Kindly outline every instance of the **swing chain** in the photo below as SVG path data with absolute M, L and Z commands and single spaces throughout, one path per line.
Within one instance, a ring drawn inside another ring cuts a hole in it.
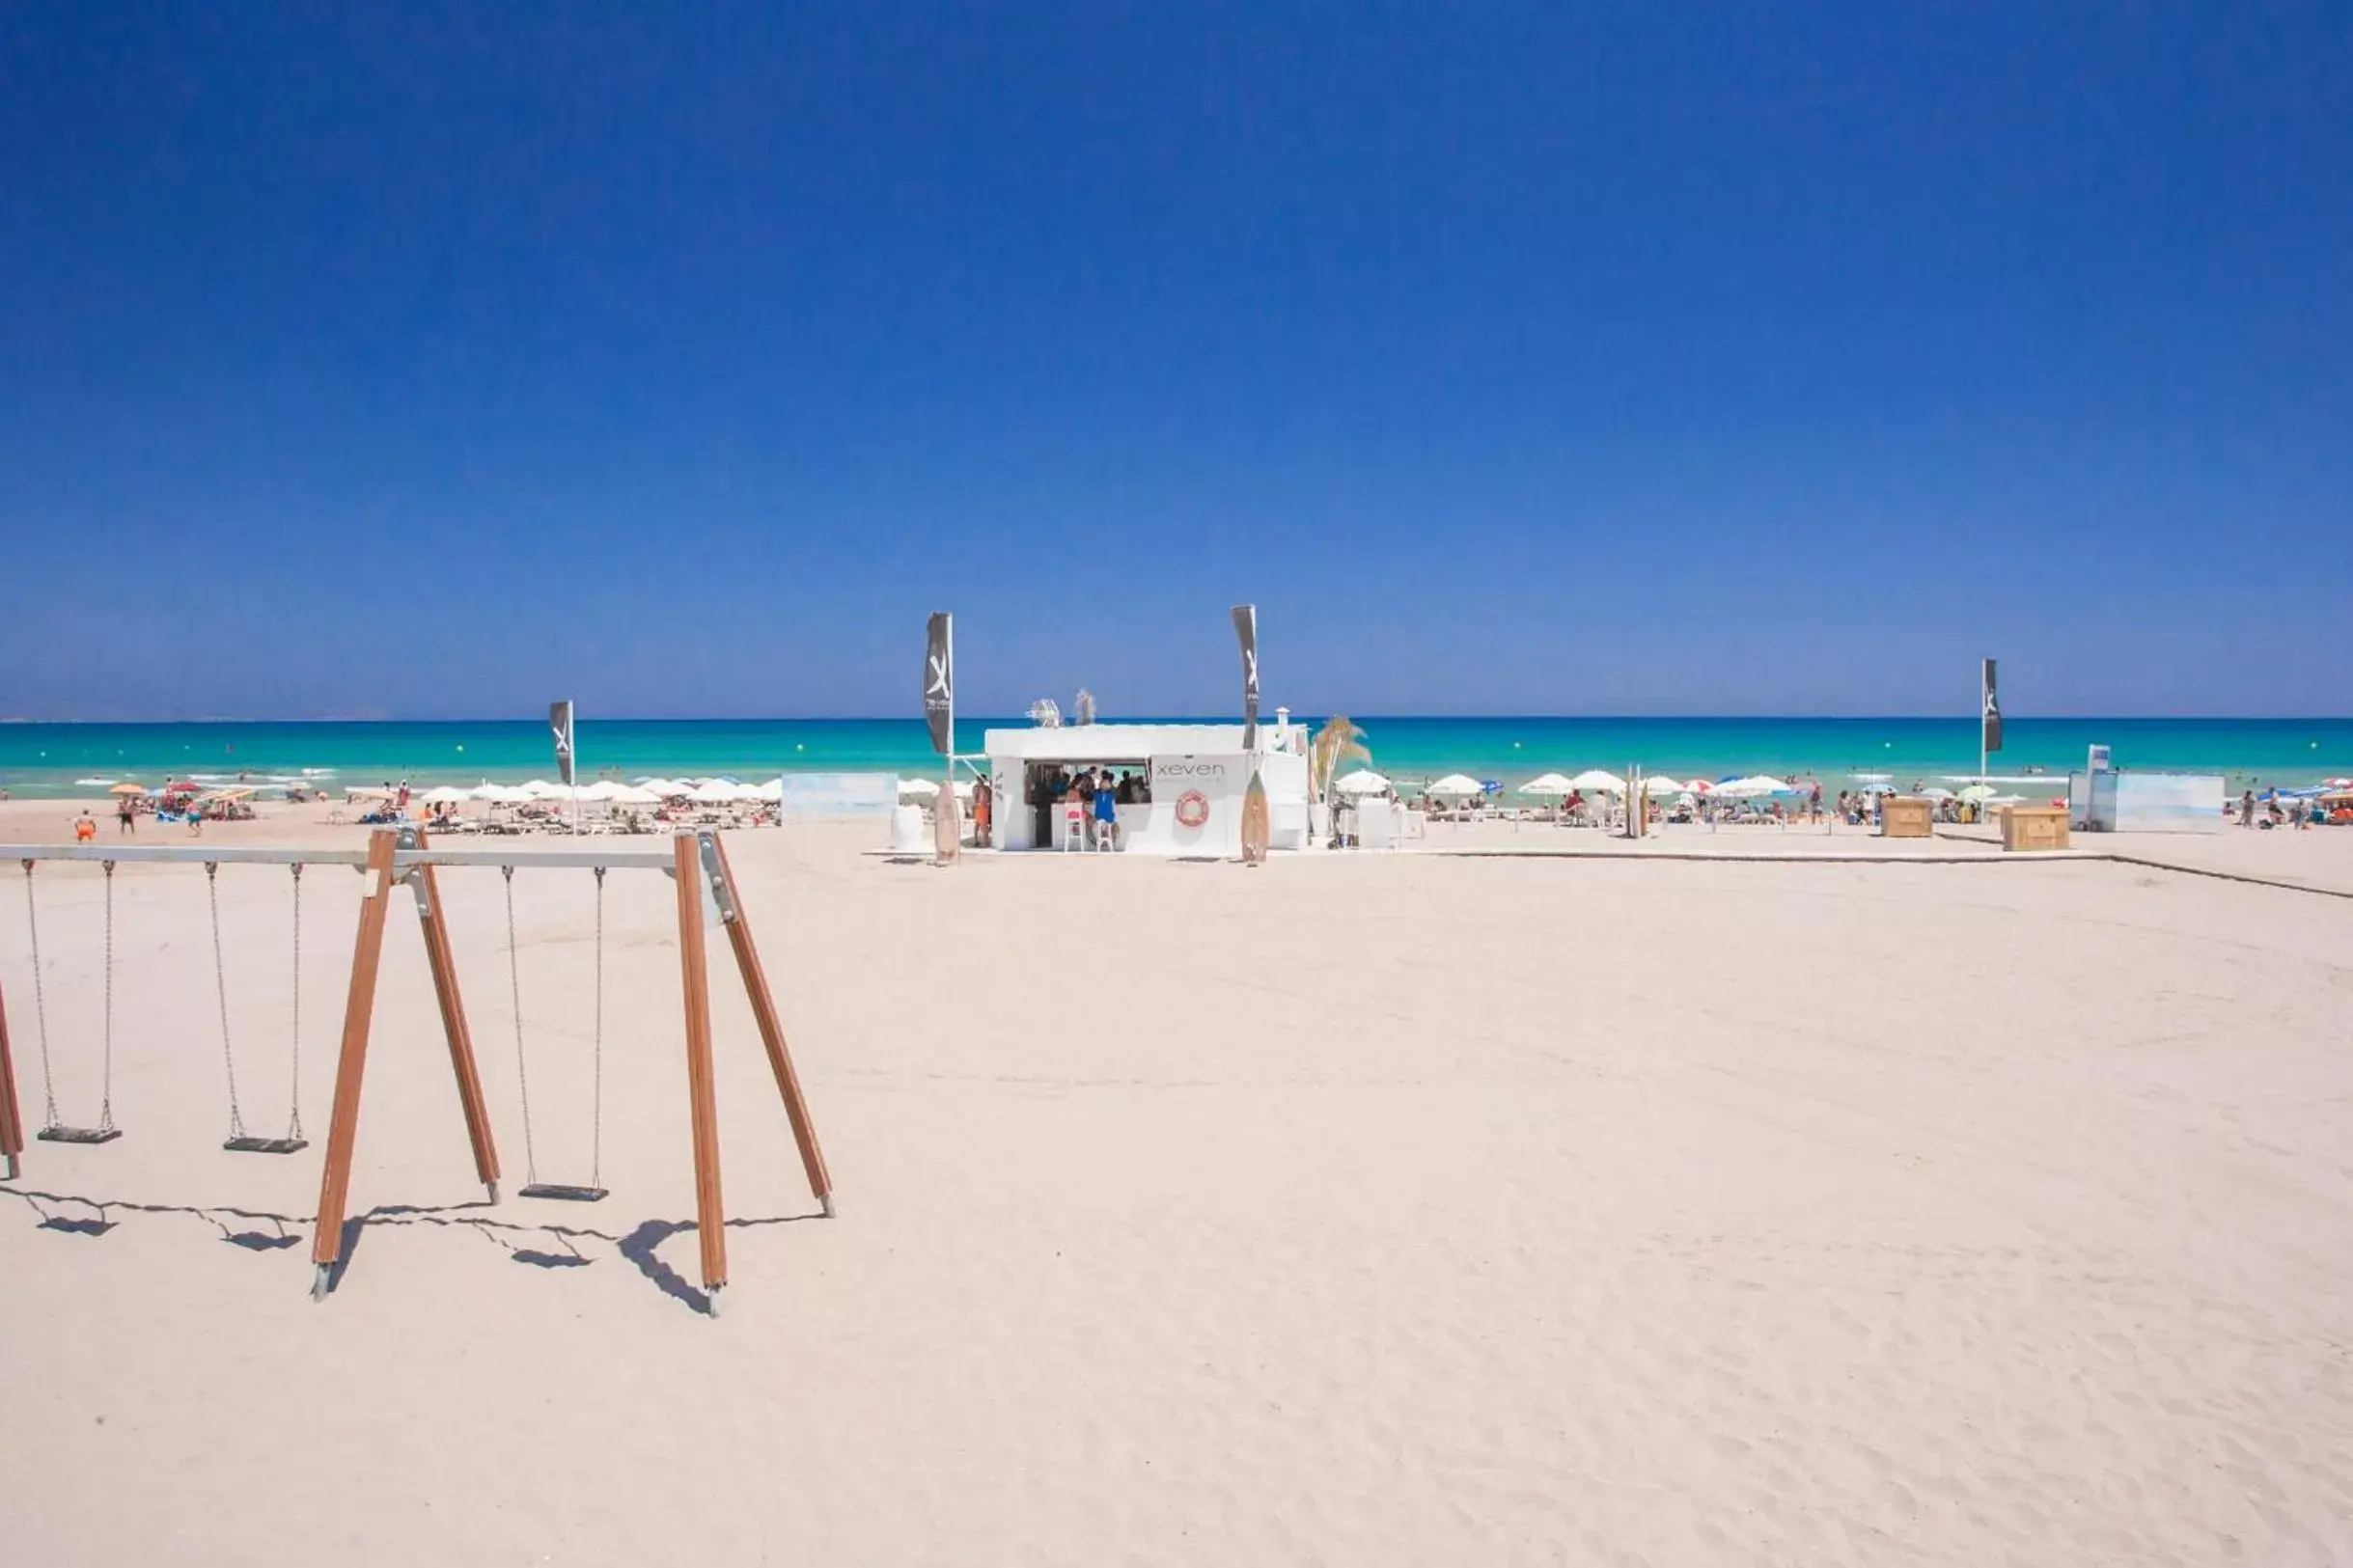
M 602 1053 L 604 1031 L 604 894 L 607 867 L 599 866 L 593 868 L 595 880 L 593 1077 L 592 1187 L 601 1187 L 601 1147 Z
M 41 1055 L 44 1106 L 43 1130 L 54 1129 L 61 1124 L 55 1100 L 45 1018 L 45 998 L 38 930 L 37 900 L 34 882 L 35 861 L 30 858 L 22 860 L 30 949 L 36 1006 L 37 1036 Z
M 99 1132 L 112 1133 L 116 1129 L 111 1103 L 114 974 L 114 896 L 116 862 L 102 862 L 104 874 L 104 905 L 102 1095 Z
M 291 1104 L 288 1139 L 298 1143 L 304 1140 L 300 1112 L 301 1010 L 301 880 L 305 866 L 296 861 L 292 866 L 292 985 L 291 989 L 292 1039 L 290 1100 Z
M 237 1089 L 226 990 L 226 973 L 217 893 L 218 862 L 206 862 L 205 867 L 216 977 L 216 989 L 229 1105 L 229 1137 L 235 1141 L 246 1138 Z
M 537 1185 L 535 1146 L 529 1096 L 523 1024 L 520 1004 L 516 924 L 512 893 L 514 866 L 509 865 L 500 867 L 504 880 L 512 1003 L 515 1039 L 518 1089 L 525 1142 L 526 1164 L 526 1185 Z

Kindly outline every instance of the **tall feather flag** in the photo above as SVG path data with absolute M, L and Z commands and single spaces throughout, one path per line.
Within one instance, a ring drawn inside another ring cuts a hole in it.
M 548 717 L 553 736 L 556 764 L 561 782 L 568 787 L 576 783 L 574 703 L 569 699 L 551 702 Z
M 1981 736 L 1982 750 L 1987 753 L 2000 752 L 2003 744 L 2003 723 L 1997 692 L 1997 661 L 1989 657 L 1982 660 L 1981 690 Z
M 952 614 L 935 612 L 928 617 L 923 706 L 932 746 L 941 756 L 950 756 L 954 751 L 954 716 Z
M 1260 683 L 1256 605 L 1232 606 L 1232 619 L 1239 642 L 1243 667 L 1245 728 L 1244 747 L 1249 768 L 1240 827 L 1240 852 L 1245 866 L 1262 865 L 1268 849 L 1270 808 L 1260 766 L 1258 719 L 1260 702 Z
M 1258 722 L 1260 700 L 1260 686 L 1256 606 L 1246 604 L 1232 607 L 1231 615 L 1240 646 L 1243 674 L 1245 730 L 1245 750 L 1255 752 L 1258 742 Z

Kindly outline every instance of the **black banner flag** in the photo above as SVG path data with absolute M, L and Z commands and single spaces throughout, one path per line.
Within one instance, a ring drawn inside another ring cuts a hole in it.
M 1232 619 L 1240 646 L 1244 682 L 1245 750 L 1255 751 L 1258 743 L 1258 720 L 1260 701 L 1260 685 L 1257 639 L 1257 617 L 1255 605 L 1238 605 L 1232 608 Z
M 557 768 L 561 782 L 567 787 L 575 784 L 574 704 L 570 700 L 550 702 L 548 718 L 553 735 Z
M 1991 657 L 1982 661 L 1981 742 L 1983 751 L 1990 754 L 2001 750 L 2003 742 L 2003 726 L 1997 692 L 1997 661 Z
M 928 618 L 924 695 L 924 709 L 933 749 L 944 757 L 954 754 L 954 718 L 952 614 L 935 612 Z

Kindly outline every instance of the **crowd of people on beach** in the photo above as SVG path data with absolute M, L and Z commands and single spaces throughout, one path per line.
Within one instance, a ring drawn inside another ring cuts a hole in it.
M 2253 788 L 2244 790 L 2235 808 L 2236 826 L 2265 830 L 2284 828 L 2306 830 L 2316 824 L 2341 825 L 2353 823 L 2353 793 L 2341 792 L 2334 796 L 2284 795 L 2275 788 L 2259 799 Z M 2233 810 L 2226 806 L 2227 815 Z

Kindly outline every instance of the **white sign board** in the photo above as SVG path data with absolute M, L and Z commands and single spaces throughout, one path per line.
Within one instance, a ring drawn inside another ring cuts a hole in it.
M 1240 809 L 1248 779 L 1248 758 L 1238 754 L 1155 756 L 1150 761 L 1150 790 L 1154 820 L 1167 823 L 1168 843 L 1176 854 L 1224 855 L 1238 854 Z

